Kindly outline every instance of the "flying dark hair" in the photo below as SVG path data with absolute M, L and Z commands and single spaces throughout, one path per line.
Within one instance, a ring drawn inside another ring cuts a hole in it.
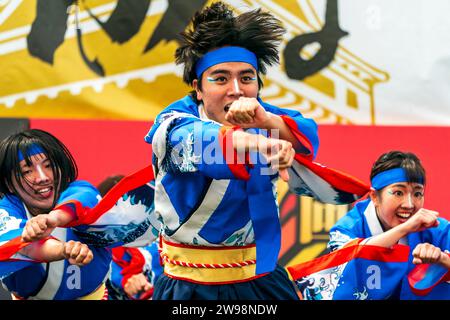
M 34 146 L 39 146 L 44 152 L 51 164 L 54 178 L 54 183 L 55 197 L 53 206 L 55 206 L 61 192 L 65 190 L 71 182 L 75 181 L 78 174 L 78 170 L 74 158 L 64 144 L 50 133 L 37 129 L 30 129 L 11 135 L 0 142 L 0 194 L 12 194 L 19 195 L 13 183 L 13 178 L 21 185 L 22 172 L 20 166 L 19 152 L 23 155 L 27 165 L 32 166 L 32 161 L 27 151 Z M 60 185 L 58 189 L 58 182 Z
M 370 178 L 372 180 L 374 176 L 380 173 L 391 169 L 398 168 L 402 168 L 406 171 L 406 175 L 409 182 L 426 184 L 426 174 L 425 170 L 422 165 L 420 160 L 415 154 L 407 152 L 395 151 L 391 151 L 381 155 L 374 164 L 371 171 Z
M 176 64 L 184 64 L 183 81 L 189 85 L 197 78 L 195 71 L 195 67 L 198 60 L 205 54 L 211 50 L 225 46 L 236 46 L 245 48 L 255 54 L 257 58 L 258 68 L 258 72 L 266 74 L 268 65 L 269 66 L 279 63 L 279 57 L 278 46 L 282 39 L 285 29 L 281 26 L 281 21 L 277 19 L 271 14 L 267 12 L 263 12 L 259 9 L 246 12 L 239 15 L 235 16 L 231 8 L 222 2 L 217 2 L 197 12 L 192 19 L 190 28 L 181 33 L 180 45 L 175 54 Z M 258 73 L 258 82 L 260 89 L 262 86 L 262 82 Z M 201 79 L 199 79 L 199 89 L 201 90 Z

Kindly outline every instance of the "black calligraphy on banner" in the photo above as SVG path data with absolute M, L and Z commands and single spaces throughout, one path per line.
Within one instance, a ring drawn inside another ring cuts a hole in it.
M 321 70 L 329 65 L 334 58 L 337 48 L 339 40 L 349 33 L 340 28 L 338 18 L 338 0 L 327 0 L 324 26 L 321 31 L 299 35 L 289 41 L 284 51 L 284 55 L 286 74 L 292 79 L 301 80 Z M 315 43 L 320 44 L 320 48 L 311 59 L 305 59 L 299 54 L 306 46 Z
M 38 0 L 36 18 L 32 24 L 30 32 L 27 37 L 27 44 L 28 50 L 31 55 L 44 61 L 50 64 L 53 64 L 54 54 L 56 50 L 63 42 L 67 27 L 67 21 L 68 15 L 67 10 L 76 0 L 62 0 L 52 1 Z
M 178 40 L 179 33 L 185 30 L 190 20 L 196 11 L 199 10 L 206 4 L 207 0 L 192 0 L 188 1 L 184 0 L 171 0 L 169 3 L 168 8 L 154 32 L 145 49 L 144 52 L 151 50 L 155 46 L 162 40 L 170 41 L 173 40 Z
M 70 6 L 79 2 L 76 0 L 37 0 L 37 14 L 27 38 L 27 45 L 30 55 L 50 64 L 53 64 L 55 52 L 64 41 L 64 37 L 67 30 L 68 11 Z M 106 22 L 101 21 L 87 8 L 88 13 L 100 26 L 110 38 L 114 42 L 121 44 L 126 42 L 138 33 L 144 21 L 147 12 L 151 4 L 151 0 L 118 0 L 116 7 Z M 158 25 L 155 29 L 145 48 L 144 53 L 150 50 L 162 40 L 168 41 L 177 40 L 177 35 L 186 28 L 193 14 L 204 6 L 208 0 L 168 0 L 168 7 Z M 98 59 L 89 60 L 83 49 L 81 29 L 77 27 L 77 43 L 83 60 L 90 69 L 100 76 L 105 76 L 104 69 Z
M 292 79 L 301 80 L 321 70 L 330 64 L 336 52 L 339 40 L 349 34 L 340 28 L 338 18 L 338 5 L 337 0 L 327 0 L 324 26 L 321 31 L 299 35 L 289 41 L 283 53 L 285 62 L 286 74 Z M 77 4 L 82 0 L 37 0 L 37 14 L 27 38 L 28 51 L 30 55 L 50 64 L 53 64 L 55 52 L 64 41 L 64 37 L 67 30 L 68 11 L 70 6 Z M 152 0 L 118 0 L 116 6 L 106 22 L 102 22 L 87 8 L 88 13 L 99 25 L 113 42 L 122 44 L 128 41 L 140 31 Z M 205 5 L 208 0 L 168 0 L 168 7 L 144 48 L 143 53 L 150 51 L 161 41 L 167 41 L 178 40 L 179 33 L 185 29 L 194 13 Z M 90 61 L 83 48 L 82 33 L 77 20 L 77 41 L 79 50 L 85 64 L 94 72 L 100 76 L 105 76 L 103 65 L 96 59 Z M 320 48 L 311 59 L 305 59 L 299 54 L 306 46 L 315 43 L 320 44 Z
M 121 44 L 126 42 L 139 32 L 141 26 L 144 21 L 145 17 L 150 5 L 151 0 L 128 0 L 126 1 L 118 1 L 117 5 L 112 13 L 106 22 L 100 21 L 87 7 L 87 10 L 90 16 L 97 21 L 97 22 L 108 35 L 112 41 Z

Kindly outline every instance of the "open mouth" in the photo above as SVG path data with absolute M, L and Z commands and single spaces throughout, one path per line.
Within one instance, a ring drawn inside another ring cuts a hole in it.
M 230 107 L 230 105 L 226 105 L 224 108 L 224 111 L 227 112 L 229 111 Z
M 407 220 L 408 219 L 413 215 L 413 213 L 403 212 L 397 212 L 396 215 L 398 218 Z
M 52 196 L 53 192 L 53 187 L 51 186 L 47 187 L 38 189 L 40 190 L 35 190 L 35 193 L 41 197 L 44 198 L 48 198 Z

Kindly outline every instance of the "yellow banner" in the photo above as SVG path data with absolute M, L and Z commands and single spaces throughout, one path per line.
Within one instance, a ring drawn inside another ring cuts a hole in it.
M 77 1 L 7 0 L 0 2 L 0 68 L 2 75 L 0 90 L 0 117 L 127 119 L 149 120 L 154 118 L 162 108 L 185 95 L 191 89 L 181 81 L 182 68 L 174 64 L 174 52 L 178 45 L 176 37 L 188 24 L 193 12 L 212 2 L 207 0 L 177 1 L 158 0 L 124 1 L 92 0 Z M 389 76 L 341 46 L 340 41 L 349 34 L 339 26 L 337 1 L 327 1 L 324 8 L 314 8 L 313 1 L 279 0 L 248 0 L 243 1 L 228 1 L 238 12 L 260 7 L 271 12 L 281 20 L 288 31 L 281 47 L 281 65 L 270 70 L 265 80 L 265 86 L 261 93 L 263 99 L 278 106 L 296 109 L 322 123 L 375 123 L 374 85 L 388 80 Z

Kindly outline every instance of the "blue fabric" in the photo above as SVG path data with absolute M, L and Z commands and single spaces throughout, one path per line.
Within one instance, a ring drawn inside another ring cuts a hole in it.
M 291 280 L 289 279 L 285 269 L 278 265 L 274 271 L 267 275 L 250 281 L 232 284 L 216 285 L 203 285 L 170 278 L 163 274 L 160 276 L 155 285 L 153 300 L 299 300 L 298 296 Z
M 258 98 L 258 100 L 265 110 L 277 115 L 287 115 L 293 119 L 297 124 L 298 127 L 301 131 L 311 143 L 313 147 L 313 158 L 316 157 L 319 146 L 319 138 L 317 132 L 318 128 L 316 123 L 314 120 L 305 118 L 298 111 L 287 109 L 282 109 L 264 102 Z M 176 101 L 164 109 L 157 117 L 153 125 L 144 139 L 147 143 L 152 144 L 153 137 L 163 119 L 169 114 L 177 112 L 190 114 L 196 117 L 200 117 L 198 109 L 198 106 L 189 95 L 188 95 Z
M 274 270 L 276 265 L 281 244 L 281 229 L 278 214 L 278 209 L 275 201 L 273 201 L 274 196 L 269 175 L 261 175 L 260 179 L 250 179 L 247 185 L 247 189 L 249 209 L 255 235 L 256 249 L 256 274 L 262 274 Z M 257 172 L 262 170 L 263 166 L 257 162 L 251 172 Z
M 204 71 L 213 66 L 221 63 L 230 62 L 244 62 L 249 64 L 253 66 L 257 72 L 258 66 L 256 55 L 252 52 L 244 48 L 240 47 L 231 46 L 227 46 L 208 52 L 196 62 L 195 71 L 198 79 L 200 79 Z
M 108 250 L 93 246 L 89 246 L 93 253 L 94 257 L 90 264 L 82 267 L 71 266 L 66 259 L 64 263 L 64 272 L 60 286 L 54 298 L 55 300 L 66 299 L 74 299 L 89 294 L 100 285 L 108 272 L 111 256 Z M 40 264 L 31 261 L 2 261 L 0 264 L 0 277 L 9 290 L 15 292 L 20 296 L 25 298 L 34 295 L 40 290 L 40 286 L 45 282 L 46 276 L 45 268 Z M 14 195 L 5 195 L 0 201 L 0 229 L 9 225 L 16 219 L 21 221 L 17 228 L 12 229 L 3 235 L 10 235 L 11 240 L 18 234 L 20 235 L 27 220 L 28 220 L 24 206 L 20 199 Z M 70 200 L 76 200 L 81 202 L 83 206 L 94 207 L 97 203 L 97 197 L 99 193 L 96 188 L 86 181 L 75 181 L 69 185 L 67 189 L 62 192 L 58 200 L 58 204 Z M 81 241 L 73 229 L 67 229 L 67 236 L 66 241 L 72 240 L 77 241 Z M 73 284 L 71 288 L 67 286 Z
M 442 250 L 450 250 L 450 225 L 448 221 L 439 217 L 439 226 L 434 228 L 430 228 L 420 232 L 412 233 L 407 236 L 410 252 L 409 261 L 404 263 L 405 267 L 395 263 L 385 263 L 381 264 L 374 261 L 368 261 L 373 265 L 379 265 L 382 273 L 382 277 L 383 285 L 382 290 L 367 290 L 369 299 L 387 299 L 392 297 L 395 292 L 396 288 L 401 287 L 398 298 L 404 300 L 419 300 L 450 299 L 450 284 L 446 283 L 442 283 L 438 285 L 426 296 L 417 296 L 410 289 L 407 278 L 408 273 L 416 266 L 412 262 L 413 258 L 411 253 L 419 243 L 429 243 L 439 247 Z M 337 231 L 351 239 L 358 238 L 368 238 L 373 236 L 370 230 L 366 219 L 364 213 L 370 202 L 369 198 L 356 204 L 356 206 L 337 222 L 330 231 L 330 233 Z M 367 287 L 366 282 L 370 274 L 367 274 L 367 264 L 360 259 L 356 259 L 347 265 L 343 274 L 347 279 L 354 279 L 349 281 L 354 281 L 353 288 L 359 288 L 357 292 L 363 292 L 363 287 Z M 356 299 L 349 290 L 341 293 L 335 298 L 348 299 Z M 329 242 L 329 247 L 333 250 L 338 249 L 338 243 Z M 355 270 L 361 270 L 359 277 L 355 277 Z M 390 281 L 384 284 L 384 278 Z M 388 272 L 387 276 L 384 272 Z
M 359 258 L 348 262 L 343 273 L 340 278 L 337 288 L 334 293 L 333 300 L 351 300 L 355 299 L 360 300 L 367 299 L 374 300 L 387 299 L 393 294 L 399 283 L 403 279 L 408 267 L 407 262 L 399 263 L 389 263 L 378 261 Z
M 380 190 L 385 187 L 391 184 L 399 182 L 408 182 L 407 173 L 406 175 L 406 170 L 402 168 L 396 168 L 388 170 L 387 170 L 380 173 L 375 176 L 371 181 L 372 187 L 376 190 Z M 418 182 L 423 183 L 423 180 Z
M 258 157 L 253 169 L 248 166 L 244 167 L 250 175 L 249 181 L 241 180 L 234 176 L 221 154 L 221 163 L 205 163 L 201 153 L 194 151 L 197 144 L 204 149 L 213 145 L 218 151 L 218 136 L 221 125 L 211 121 L 199 119 L 199 106 L 188 96 L 164 109 L 157 117 L 154 124 L 145 138 L 146 142 L 153 144 L 153 150 L 163 159 L 155 159 L 156 171 L 162 172 L 157 179 L 157 184 L 164 186 L 164 197 L 168 197 L 176 212 L 160 212 L 163 222 L 168 221 L 165 225 L 164 234 L 170 237 L 174 236 L 177 242 L 175 231 L 188 220 L 196 208 L 204 199 L 207 185 L 205 178 L 229 180 L 225 193 L 210 195 L 219 197 L 220 203 L 209 212 L 201 213 L 207 215 L 205 223 L 199 226 L 199 230 L 191 230 L 193 235 L 191 244 L 199 244 L 203 245 L 214 244 L 239 245 L 256 243 L 257 251 L 257 274 L 272 271 L 275 267 L 280 245 L 280 229 L 276 196 L 273 191 L 276 174 L 270 175 L 261 174 L 261 169 L 268 169 L 263 157 Z M 313 145 L 313 157 L 316 153 L 319 145 L 317 133 L 317 126 L 313 120 L 304 118 L 299 112 L 277 108 L 258 100 L 264 109 L 278 115 L 287 115 L 295 122 L 299 130 Z M 180 142 L 185 144 L 183 151 L 183 165 L 175 165 L 172 156 L 172 152 Z M 160 136 L 156 142 L 152 140 L 163 121 L 173 116 L 171 123 L 167 125 L 166 137 Z M 305 153 L 309 155 L 310 151 L 305 149 Z M 200 183 L 195 186 L 196 178 Z M 204 139 L 205 135 L 212 139 Z M 196 131 L 196 126 L 202 129 Z M 247 224 L 251 218 L 251 224 Z M 189 181 L 189 185 L 184 184 Z
M 43 153 L 45 153 L 45 152 L 42 147 L 37 144 L 32 144 L 26 151 L 27 157 L 31 157 L 31 156 Z M 19 149 L 18 154 L 18 160 L 19 162 L 25 159 L 25 158 L 21 151 Z

